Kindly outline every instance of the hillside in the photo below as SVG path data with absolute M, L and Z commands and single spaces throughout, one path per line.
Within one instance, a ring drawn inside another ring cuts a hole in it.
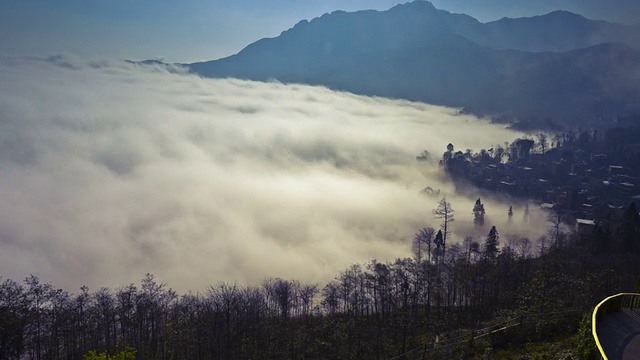
M 524 119 L 535 122 L 548 119 L 560 124 L 569 125 L 635 113 L 639 110 L 638 93 L 640 82 L 635 80 L 640 73 L 639 28 L 586 19 L 578 15 L 562 11 L 530 18 L 504 19 L 484 24 L 469 16 L 439 10 L 427 1 L 416 1 L 384 11 L 334 12 L 309 21 L 304 20 L 275 38 L 263 39 L 251 44 L 237 54 L 223 59 L 188 65 L 192 72 L 209 77 L 235 77 L 244 79 L 307 83 L 363 94 L 407 99 L 463 108 L 472 113 L 510 119 Z

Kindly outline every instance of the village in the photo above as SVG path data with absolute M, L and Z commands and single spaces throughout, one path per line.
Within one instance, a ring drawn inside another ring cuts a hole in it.
M 504 147 L 499 146 L 473 154 L 469 151 L 455 151 L 453 144 L 449 144 L 439 163 L 459 187 L 471 184 L 480 189 L 501 195 L 528 200 L 538 203 L 541 208 L 553 211 L 562 222 L 575 227 L 578 233 L 590 232 L 598 223 L 615 222 L 633 202 L 637 209 L 640 202 L 639 182 L 640 146 L 636 142 L 639 126 L 620 126 L 602 131 L 602 135 L 594 130 L 555 136 L 553 142 L 549 143 L 550 136 L 540 133 L 535 140 L 528 138 L 517 139 Z

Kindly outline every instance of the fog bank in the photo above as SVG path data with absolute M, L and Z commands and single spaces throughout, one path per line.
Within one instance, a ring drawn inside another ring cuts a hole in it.
M 435 166 L 417 162 L 414 157 L 426 149 L 438 159 L 450 141 L 462 150 L 488 148 L 521 135 L 449 108 L 397 100 L 358 96 L 317 87 L 243 81 L 203 79 L 172 69 L 115 62 L 91 62 L 60 56 L 46 59 L 28 58 L 0 59 L 0 185 L 5 199 L 0 206 L 0 276 L 19 280 L 32 273 L 63 288 L 119 286 L 138 281 L 148 271 L 178 290 L 201 290 L 219 281 L 237 281 L 243 284 L 257 284 L 267 276 L 293 278 L 306 282 L 326 282 L 351 263 L 410 256 L 412 235 L 421 227 L 438 225 L 430 213 L 440 199 L 418 194 L 426 185 L 448 194 L 457 216 L 452 242 L 463 238 L 455 229 L 470 219 L 474 199 L 456 197 Z M 493 215 L 497 225 L 506 220 L 507 204 L 485 203 L 488 221 Z

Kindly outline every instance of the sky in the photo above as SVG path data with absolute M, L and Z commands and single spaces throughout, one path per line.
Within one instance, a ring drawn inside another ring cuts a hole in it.
M 431 212 L 445 195 L 456 211 L 450 245 L 470 235 L 481 241 L 493 224 L 498 227 L 504 246 L 510 236 L 528 236 L 533 241 L 545 232 L 543 215 L 532 206 L 534 218 L 530 223 L 521 222 L 524 204 L 482 197 L 487 211 L 485 228 L 474 228 L 471 213 L 478 192 L 457 196 L 436 163 L 450 141 L 461 150 L 493 147 L 524 135 L 450 108 L 398 100 L 360 96 L 319 87 L 222 79 L 205 79 L 171 68 L 136 65 L 122 61 L 87 61 L 70 55 L 47 58 L 19 57 L 0 59 L 0 187 L 4 199 L 0 204 L 0 277 L 19 281 L 31 274 L 72 292 L 87 284 L 92 290 L 104 286 L 113 288 L 137 282 L 148 272 L 178 291 L 201 291 L 220 281 L 257 285 L 268 276 L 324 284 L 350 265 L 411 256 L 412 237 L 421 227 L 440 227 Z M 415 157 L 426 149 L 434 156 L 431 162 L 418 162 Z M 426 186 L 441 192 L 435 196 L 420 194 Z M 514 221 L 507 222 L 508 205 L 514 205 Z
M 170 62 L 186 63 L 216 59 L 234 54 L 258 39 L 277 36 L 303 19 L 311 19 L 336 10 L 354 11 L 365 9 L 385 10 L 397 4 L 397 0 L 210 0 L 65 0 L 61 1 L 41 0 L 0 0 L 0 56 L 70 54 L 90 58 L 129 59 L 133 60 L 160 59 Z M 590 18 L 634 24 L 640 17 L 640 1 L 633 0 L 434 0 L 433 4 L 438 8 L 453 12 L 466 13 L 484 22 L 506 17 L 534 16 L 561 9 L 576 12 Z

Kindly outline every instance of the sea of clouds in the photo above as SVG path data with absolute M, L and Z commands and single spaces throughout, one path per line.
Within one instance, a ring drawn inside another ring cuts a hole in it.
M 448 142 L 461 149 L 489 148 L 522 135 L 453 109 L 412 102 L 360 96 L 319 87 L 222 79 L 203 79 L 178 69 L 108 61 L 87 61 L 64 56 L 45 58 L 5 58 L 0 60 L 0 277 L 19 280 L 32 273 L 63 288 L 76 289 L 82 285 L 115 287 L 138 281 L 149 271 L 175 289 L 199 291 L 222 280 L 257 285 L 265 277 L 281 277 L 322 284 L 352 263 L 411 256 L 411 238 L 421 226 L 440 226 L 430 213 L 444 193 L 457 211 L 451 242 L 460 241 L 469 230 L 474 197 L 457 196 L 436 165 Z M 485 201 L 488 223 L 505 224 L 508 203 Z M 423 149 L 433 153 L 435 161 L 428 163 L 415 161 Z M 419 191 L 427 186 L 443 191 L 440 196 L 422 196 Z

